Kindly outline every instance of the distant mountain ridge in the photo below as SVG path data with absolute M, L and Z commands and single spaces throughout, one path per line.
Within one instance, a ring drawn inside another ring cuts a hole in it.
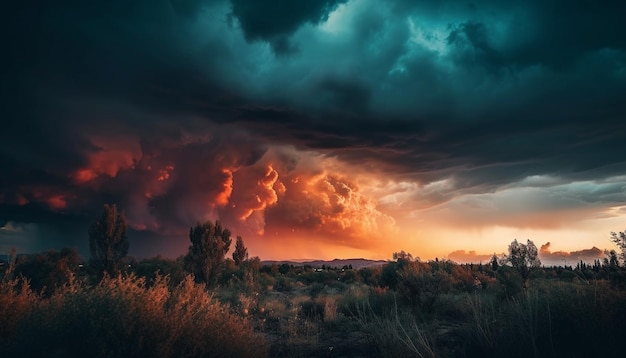
M 351 265 L 353 269 L 358 269 L 368 267 L 372 267 L 381 266 L 388 262 L 384 260 L 374 260 L 359 258 L 353 258 L 349 259 L 318 260 L 303 261 L 285 260 L 273 261 L 275 260 L 265 260 L 261 261 L 261 265 L 270 265 L 275 264 L 280 265 L 285 263 L 290 265 L 299 266 L 309 265 L 315 268 L 320 268 L 323 266 L 340 268 Z

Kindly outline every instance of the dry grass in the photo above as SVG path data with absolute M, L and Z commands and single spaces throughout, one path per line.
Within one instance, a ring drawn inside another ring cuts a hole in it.
M 399 357 L 414 356 L 423 358 L 436 356 L 432 341 L 424 328 L 411 319 L 411 315 L 401 314 L 398 310 L 397 304 L 395 304 L 392 310 L 386 315 L 377 315 L 367 301 L 360 309 L 356 317 L 361 326 L 370 336 L 374 343 L 378 348 L 378 353 L 383 357 Z
M 0 313 L 0 341 L 6 339 L 14 337 L 18 325 L 22 318 L 30 314 L 35 307 L 39 297 L 31 290 L 28 281 L 23 278 L 1 280 L 0 286 Z
M 132 276 L 112 278 L 105 277 L 96 287 L 87 287 L 74 282 L 61 289 L 49 299 L 33 298 L 26 287 L 19 291 L 5 291 L 0 296 L 1 302 L 24 302 L 30 304 L 31 309 L 21 309 L 11 340 L 6 343 L 11 356 L 108 357 L 114 356 L 133 357 L 185 357 L 218 356 L 222 357 L 267 356 L 269 347 L 262 338 L 254 333 L 248 321 L 231 313 L 229 307 L 221 304 L 205 291 L 205 287 L 195 284 L 190 276 L 174 289 L 169 289 L 166 277 L 158 277 L 149 287 L 143 278 Z M 37 337 L 38 345 L 31 344 L 32 337 Z

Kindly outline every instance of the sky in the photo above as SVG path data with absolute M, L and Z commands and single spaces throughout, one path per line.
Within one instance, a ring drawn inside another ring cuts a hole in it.
M 393 252 L 405 250 L 422 259 L 449 258 L 458 261 L 487 261 L 494 253 L 503 254 L 513 239 L 534 241 L 544 260 L 559 264 L 604 257 L 603 250 L 613 248 L 609 232 L 626 230 L 626 30 L 624 1 L 531 1 L 219 0 L 182 0 L 32 1 L 14 2 L 5 26 L 0 137 L 0 251 L 34 252 L 75 246 L 88 257 L 87 227 L 99 216 L 105 203 L 114 203 L 124 211 L 129 223 L 130 254 L 139 257 L 184 255 L 189 245 L 188 230 L 198 222 L 217 219 L 245 241 L 251 255 L 267 259 L 391 258 Z

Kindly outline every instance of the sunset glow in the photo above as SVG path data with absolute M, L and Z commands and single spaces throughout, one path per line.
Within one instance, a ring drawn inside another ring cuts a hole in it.
M 263 5 L 235 6 L 233 1 L 196 1 L 180 7 L 153 4 L 143 7 L 80 4 L 63 14 L 56 7 L 42 10 L 41 34 L 15 29 L 25 37 L 15 41 L 27 47 L 8 79 L 13 86 L 0 135 L 0 252 L 16 247 L 25 253 L 76 245 L 84 255 L 88 254 L 87 225 L 98 215 L 104 203 L 116 203 L 128 217 L 131 255 L 177 257 L 187 252 L 189 227 L 206 220 L 218 220 L 246 241 L 250 255 L 270 260 L 351 258 L 390 259 L 393 252 L 404 250 L 422 259 L 447 258 L 460 262 L 488 260 L 493 253 L 502 254 L 513 239 L 534 240 L 547 264 L 604 258 L 604 250 L 613 248 L 608 233 L 626 229 L 626 43 L 618 24 L 623 20 L 608 8 L 593 9 L 601 15 L 588 20 L 602 24 L 578 27 L 580 10 L 556 9 L 541 2 L 518 6 L 480 1 L 471 6 L 458 2 L 408 4 L 370 0 L 322 1 L 288 17 L 274 17 Z

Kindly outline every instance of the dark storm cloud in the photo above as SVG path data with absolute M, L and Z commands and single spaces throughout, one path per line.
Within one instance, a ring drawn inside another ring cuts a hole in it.
M 446 19 L 451 29 L 447 38 L 447 42 L 457 44 L 465 42 L 475 49 L 478 56 L 483 56 L 488 62 L 520 66 L 527 66 L 535 64 L 546 64 L 556 69 L 576 62 L 582 56 L 594 51 L 606 48 L 613 49 L 625 49 L 626 39 L 623 34 L 623 14 L 626 9 L 624 1 L 614 0 L 602 2 L 576 1 L 546 1 L 536 0 L 523 2 L 482 0 L 469 2 L 457 1 L 397 1 L 395 5 L 396 13 L 410 13 L 419 12 L 427 18 Z M 507 22 L 513 27 L 504 30 L 496 26 L 498 18 L 503 22 Z M 500 37 L 504 34 L 501 46 L 494 46 L 493 42 Z
M 150 28 L 167 28 L 173 19 L 159 15 L 159 3 L 143 2 L 150 7 L 142 9 L 137 2 L 124 6 L 125 2 L 99 2 L 87 4 L 79 1 L 69 1 L 62 3 L 39 2 L 36 6 L 27 2 L 15 3 L 9 22 L 10 39 L 6 53 L 11 66 L 8 72 L 10 82 L 13 86 L 7 94 L 8 113 L 3 114 L 9 128 L 3 125 L 3 133 L 8 134 L 3 140 L 0 149 L 3 157 L 18 158 L 20 166 L 31 163 L 37 168 L 49 163 L 51 167 L 75 165 L 82 159 L 77 154 L 90 144 L 81 136 L 82 123 L 92 119 L 79 116 L 67 101 L 70 96 L 90 94 L 94 95 L 113 94 L 123 96 L 142 89 L 137 80 L 148 75 L 162 58 L 154 47 L 160 34 L 165 32 L 149 32 Z
M 109 1 L 17 2 L 5 24 L 10 34 L 4 46 L 7 72 L 3 87 L 3 120 L 0 126 L 0 204 L 4 221 L 35 222 L 47 214 L 92 215 L 104 202 L 125 201 L 131 215 L 155 219 L 145 225 L 177 225 L 190 218 L 189 213 L 169 211 L 182 206 L 177 197 L 201 206 L 220 197 L 233 177 L 248 182 L 268 168 L 254 166 L 270 145 L 292 145 L 300 151 L 312 150 L 381 175 L 422 184 L 447 180 L 449 184 L 419 199 L 439 204 L 461 194 L 490 192 L 537 175 L 547 175 L 565 183 L 578 180 L 601 180 L 625 174 L 626 90 L 626 33 L 622 18 L 626 9 L 622 1 L 592 2 L 414 1 L 192 1 Z M 159 176 L 173 173 L 167 190 L 147 199 L 145 193 Z M 612 188 L 612 196 L 584 195 L 612 205 L 623 190 Z M 263 185 L 247 188 L 268 203 L 272 197 Z M 245 204 L 250 192 L 232 187 L 234 198 Z M 224 215 L 246 216 L 248 207 L 234 210 L 222 208 Z M 205 185 L 211 187 L 198 196 L 190 188 Z M 200 163 L 206 171 L 194 178 L 195 163 Z M 188 140 L 189 134 L 206 134 L 208 138 Z M 219 151 L 235 155 L 216 160 Z M 249 214 L 250 220 L 262 221 L 257 214 Z M 217 140 L 217 134 L 234 143 Z M 297 167 L 297 159 L 292 158 L 291 168 Z
M 323 110 L 293 117 L 299 125 L 278 134 L 304 143 L 309 147 L 328 150 L 344 159 L 358 163 L 370 157 L 398 174 L 407 174 L 427 182 L 444 176 L 455 175 L 461 188 L 488 190 L 531 175 L 549 173 L 579 180 L 621 174 L 624 170 L 624 160 L 615 150 L 622 140 L 625 107 L 620 99 L 626 88 L 624 73 L 626 58 L 623 44 L 622 25 L 608 8 L 592 5 L 588 9 L 593 16 L 582 18 L 585 10 L 576 4 L 553 8 L 540 2 L 524 7 L 484 2 L 471 7 L 464 5 L 414 5 L 391 13 L 401 25 L 407 16 L 413 16 L 416 27 L 424 24 L 425 38 L 433 38 L 433 33 L 428 33 L 429 23 L 438 22 L 443 30 L 440 39 L 444 47 L 439 54 L 416 45 L 413 50 L 407 49 L 405 36 L 389 39 L 388 44 L 396 42 L 405 45 L 380 47 L 378 52 L 399 48 L 404 50 L 391 61 L 376 62 L 379 67 L 363 67 L 363 71 L 349 72 L 352 79 L 331 74 L 330 86 L 312 85 L 307 97 L 308 102 L 324 103 Z M 362 66 L 379 55 L 360 51 L 369 46 L 355 34 L 346 45 L 361 56 L 354 66 Z M 346 22 L 352 30 L 363 28 L 366 23 L 375 24 L 373 13 L 384 13 L 377 8 L 370 11 L 364 10 Z M 367 40 L 371 42 L 391 30 L 381 25 L 369 26 Z M 561 44 L 570 44 L 562 54 L 558 52 Z M 593 29 L 588 23 L 604 22 Z M 327 65 L 322 58 L 318 67 Z M 394 63 L 400 69 L 394 72 Z
M 295 50 L 289 42 L 288 37 L 301 26 L 306 23 L 318 24 L 325 21 L 330 13 L 340 4 L 344 3 L 348 0 L 304 0 L 300 1 L 280 0 L 259 1 L 251 0 L 232 0 L 232 15 L 237 18 L 247 40 L 264 40 L 270 42 L 275 52 L 280 53 L 287 53 Z
M 592 51 L 606 49 L 626 49 L 626 38 L 623 33 L 623 22 L 621 14 L 626 10 L 626 4 L 621 1 L 611 1 L 600 3 L 583 1 L 571 2 L 552 2 L 536 1 L 530 9 L 537 22 L 536 41 L 530 42 L 512 52 L 508 55 L 517 62 L 522 63 L 542 62 L 557 67 L 567 65 L 574 62 L 582 56 Z

